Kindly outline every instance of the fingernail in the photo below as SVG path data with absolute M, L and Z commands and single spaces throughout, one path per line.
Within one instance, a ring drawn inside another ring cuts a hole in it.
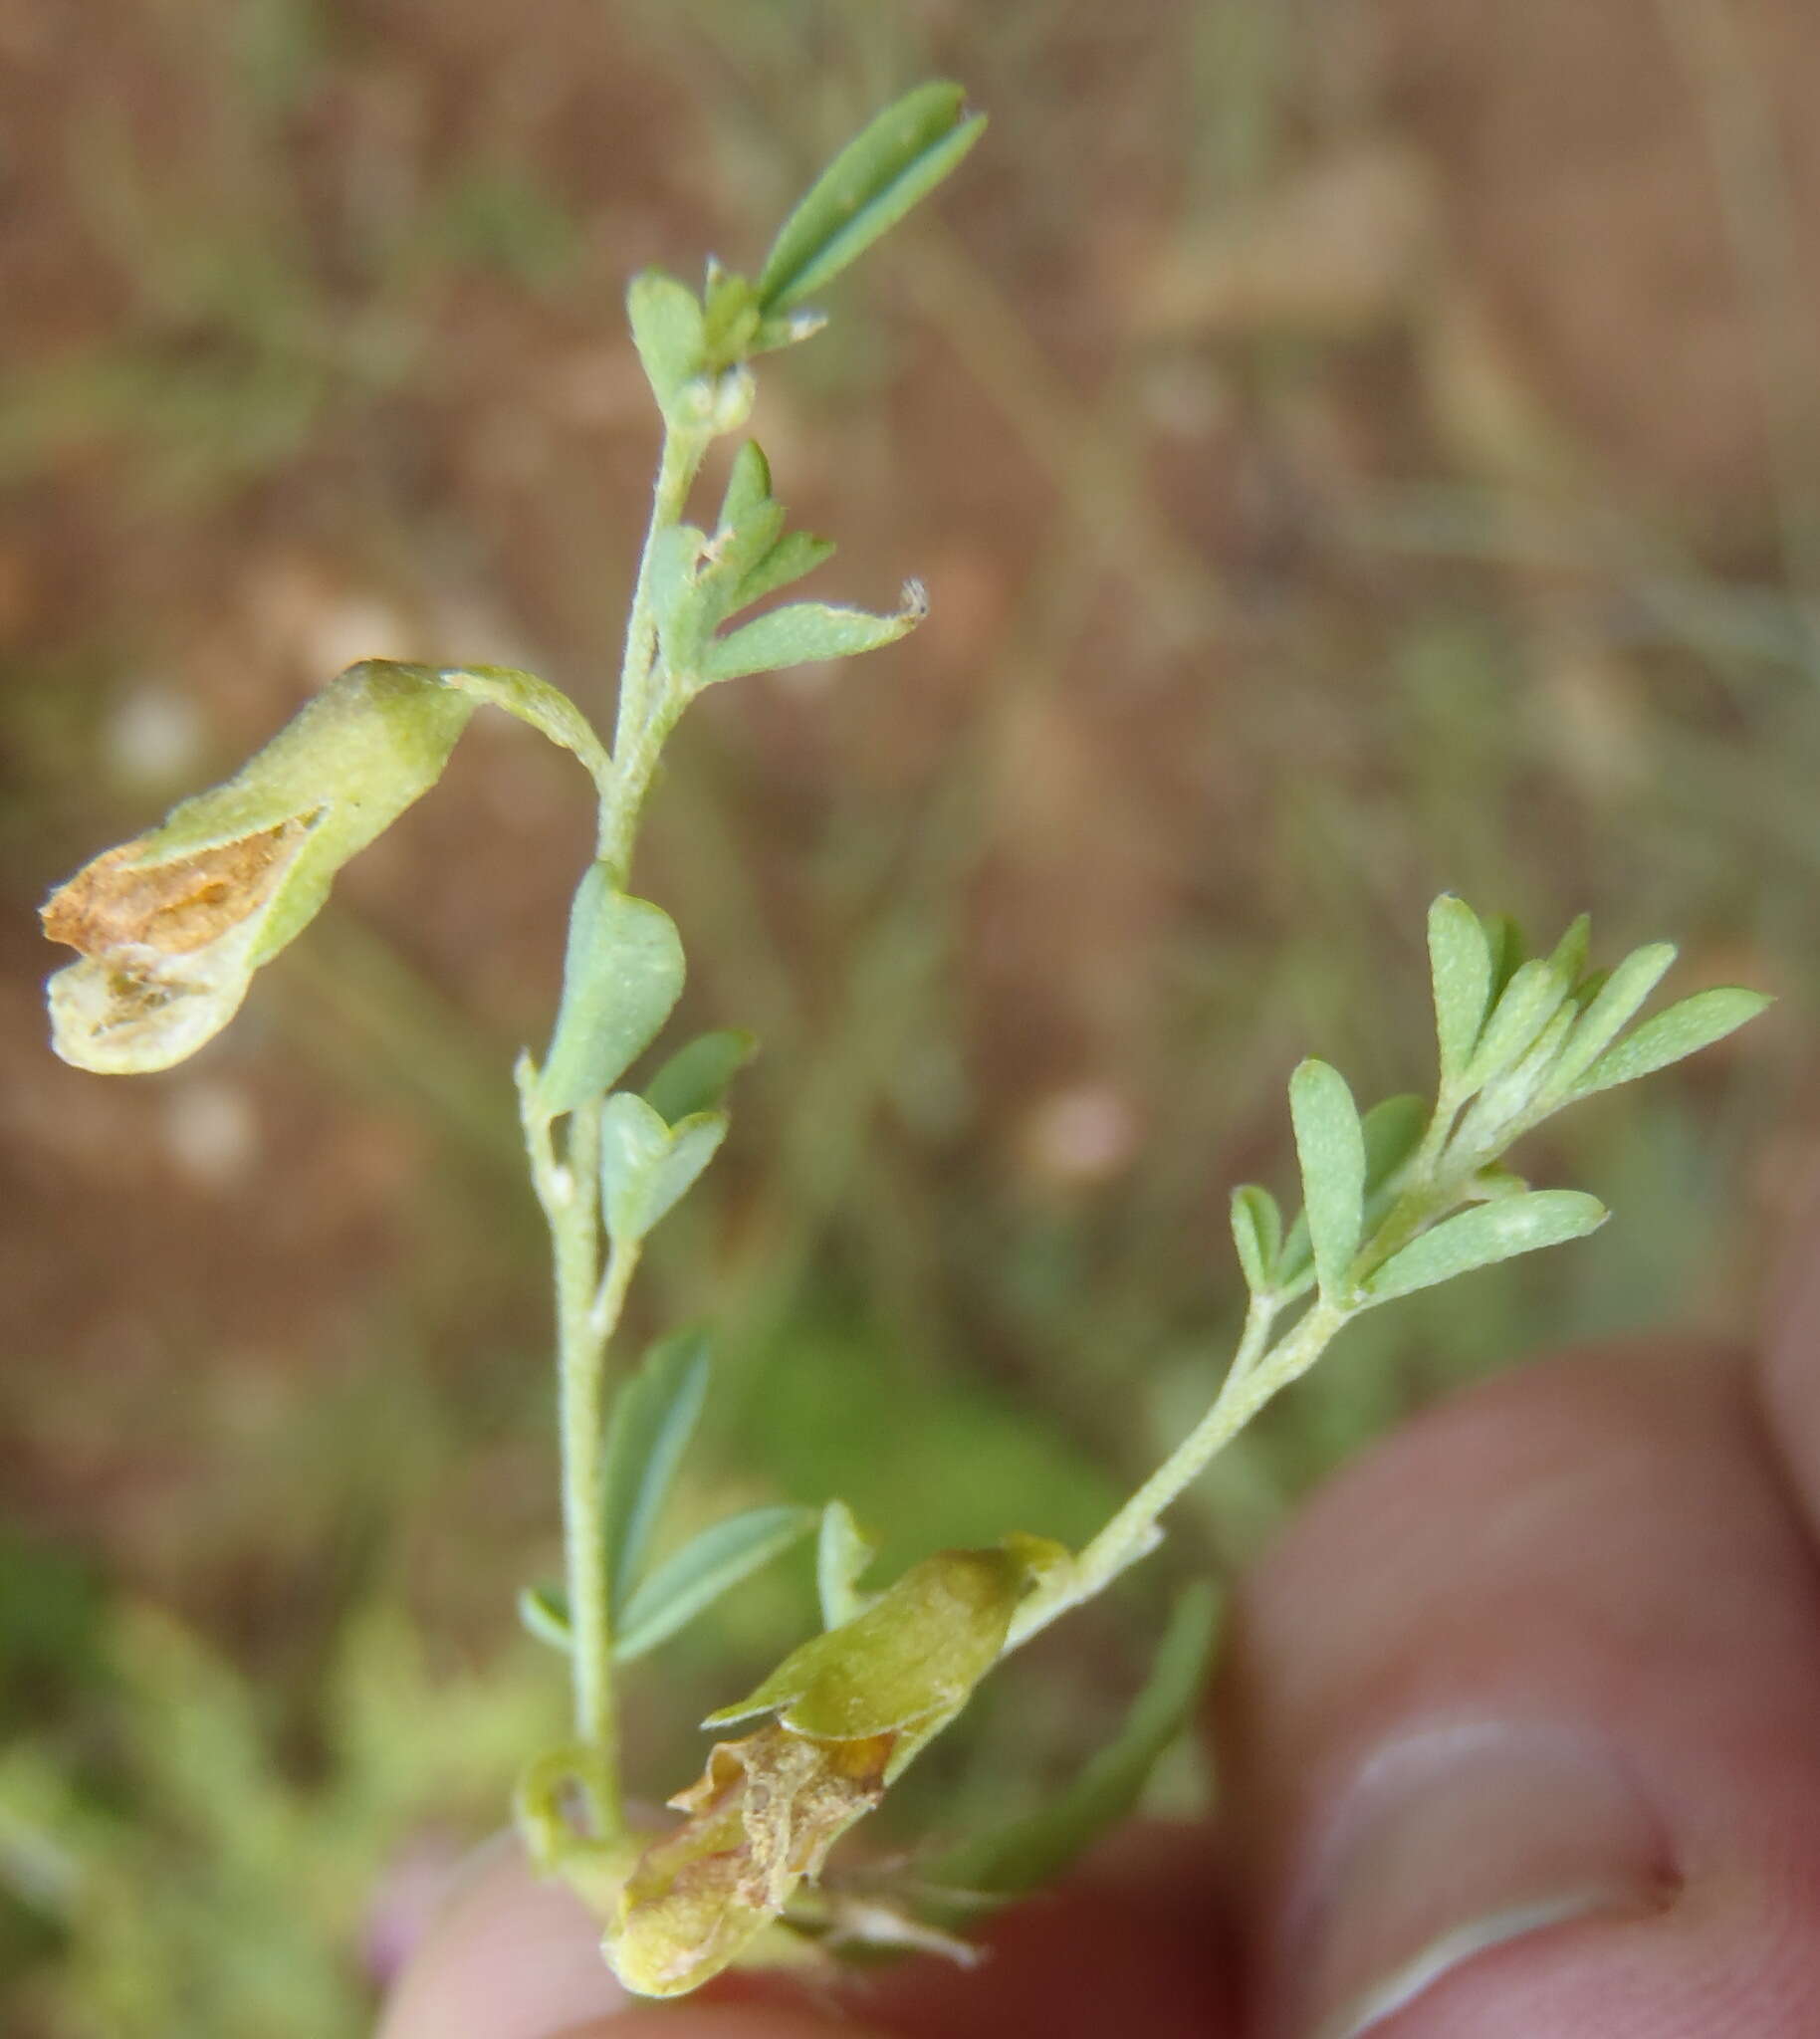
M 1663 1829 L 1612 1751 L 1591 1736 L 1540 1726 L 1473 1723 L 1424 1732 L 1386 1747 L 1366 1764 L 1334 1824 L 1307 1894 L 1290 1919 L 1284 1973 L 1296 1978 L 1297 1999 L 1285 2030 L 1300 2039 L 1362 2039 L 1446 1975 L 1490 1948 L 1560 1924 L 1592 1916 L 1636 1917 L 1662 1908 L 1674 1886 Z

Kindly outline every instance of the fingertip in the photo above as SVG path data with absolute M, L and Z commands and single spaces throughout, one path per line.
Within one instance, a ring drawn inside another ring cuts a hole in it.
M 1005 1910 L 979 1935 L 987 1958 L 971 1970 L 930 1957 L 875 1971 L 846 1990 L 842 1999 L 904 2039 L 999 2039 L 1006 2033 L 1041 2033 L 1044 2039 L 1098 2039 L 1125 2030 L 1149 2039 L 1225 2039 L 1234 2031 L 1233 1972 L 1211 1837 L 1205 1829 L 1153 1824 L 1134 1825 L 1100 1850 L 1068 1881 Z
M 1274 2030 L 1342 2039 L 1374 2033 L 1659 2035 L 1745 2029 L 1769 2039 L 1808 2030 L 1787 2008 L 1820 1981 L 1820 1953 L 1787 1929 L 1820 1876 L 1820 1767 L 1810 1726 L 1820 1701 L 1810 1555 L 1769 1463 L 1735 1355 L 1657 1345 L 1545 1363 L 1442 1406 L 1331 1483 L 1239 1596 L 1222 1684 L 1233 1833 L 1251 1931 L 1255 1992 Z
M 860 2025 L 847 2018 L 820 2018 L 808 2013 L 767 2006 L 701 2005 L 632 2008 L 619 2014 L 550 2035 L 550 2039 L 884 2039 L 873 2027 Z
M 380 2020 L 378 2039 L 554 2039 L 620 2011 L 628 2001 L 601 1959 L 598 1925 L 567 1886 L 538 1878 L 514 1837 L 501 1835 L 471 1857 L 438 1917 L 403 1971 Z

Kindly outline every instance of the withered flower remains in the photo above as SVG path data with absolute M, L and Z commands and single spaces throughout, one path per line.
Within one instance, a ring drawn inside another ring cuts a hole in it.
M 234 1017 L 256 970 L 299 934 L 325 903 L 335 872 L 436 782 L 476 703 L 424 669 L 371 660 L 348 669 L 320 693 L 231 780 L 176 806 L 158 829 L 97 857 L 50 898 L 41 914 L 48 937 L 81 951 L 81 960 L 56 974 L 48 988 L 54 1047 L 67 1062 L 106 1074 L 164 1069 L 194 1053 Z
M 1002 1651 L 1014 1610 L 1037 1574 L 1067 1559 L 1059 1544 L 1020 1535 L 999 1548 L 943 1551 L 917 1564 L 860 1615 L 797 1648 L 745 1701 L 709 1716 L 711 1727 L 769 1712 L 768 1723 L 739 1741 L 716 1744 L 703 1778 L 669 1802 L 690 1819 L 649 1846 L 627 1880 L 605 1949 L 622 1984 L 642 1994 L 667 1997 L 693 1989 L 743 1954 L 788 1960 L 794 1937 L 777 1924 L 800 1882 L 818 1875 L 832 1842 L 881 1801 L 888 1785 L 961 1708 Z

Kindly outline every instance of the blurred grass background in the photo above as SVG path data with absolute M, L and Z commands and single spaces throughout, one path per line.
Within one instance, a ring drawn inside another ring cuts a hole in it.
M 1187 1503 L 1157 1575 L 1021 1661 L 918 1774 L 924 1807 L 1006 1808 L 1077 1759 L 1120 1703 L 1171 1570 L 1237 1564 L 1321 1473 L 1436 1392 L 1558 1340 L 1662 1323 L 1741 1330 L 1764 1260 L 1815 1155 L 1820 932 L 1820 144 L 1798 95 L 1820 68 L 1820 19 L 1799 0 L 1323 0 L 1013 5 L 712 0 L 109 0 L 0 22 L 0 1249 L 9 1351 L 0 1379 L 0 2022 L 14 2039 L 354 2035 L 453 1855 L 496 1821 L 517 1757 L 561 1715 L 559 1667 L 514 1630 L 512 1593 L 556 1561 L 543 1250 L 517 1160 L 507 1066 L 548 1024 L 566 900 L 588 839 L 579 775 L 515 726 L 477 724 L 440 792 L 348 872 L 335 906 L 198 1063 L 126 1085 L 64 1069 L 44 1047 L 34 907 L 51 882 L 235 763 L 327 676 L 362 654 L 525 663 L 603 709 L 655 442 L 618 300 L 638 265 L 753 260 L 804 176 L 878 103 L 932 71 L 961 77 L 995 123 L 953 192 L 841 286 L 831 333 L 766 369 L 756 427 L 796 517 L 843 542 L 826 587 L 885 605 L 908 570 L 930 583 L 927 629 L 860 668 L 718 689 L 689 721 L 652 815 L 639 875 L 689 942 L 688 1020 L 761 1033 L 725 1161 L 657 1242 L 637 1329 L 716 1319 L 719 1385 L 684 1512 L 841 1492 L 899 1559 L 1015 1526 L 1079 1538 L 1205 1394 L 1237 1319 L 1226 1187 L 1290 1180 L 1282 1079 L 1316 1049 L 1373 1095 L 1429 1082 L 1421 912 L 1444 885 L 1550 935 L 1585 906 L 1604 950 L 1669 933 L 1685 942 L 1682 985 L 1746 980 L 1783 1003 L 1735 1046 L 1549 1129 L 1527 1167 L 1605 1196 L 1619 1217 L 1594 1246 L 1480 1276 L 1367 1325 Z M 693 1772 L 693 1718 L 800 1631 L 806 1580 L 771 1579 L 635 1682 L 633 1773 L 667 1790 Z

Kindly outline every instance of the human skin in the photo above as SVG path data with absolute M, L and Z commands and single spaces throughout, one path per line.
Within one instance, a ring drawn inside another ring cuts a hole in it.
M 994 1959 L 971 1974 L 928 1960 L 877 1972 L 819 2002 L 735 1978 L 678 2007 L 630 2004 L 600 1967 L 587 1918 L 503 1848 L 474 1874 L 404 1975 L 380 2039 L 806 2039 L 835 2032 L 957 2039 L 1025 2032 L 1057 2039 L 1798 2039 L 1820 2033 L 1820 1256 L 1807 1252 L 1779 1290 L 1769 1333 L 1750 1354 L 1656 1343 L 1567 1354 L 1446 1401 L 1328 1483 L 1238 1591 L 1212 1709 L 1225 1793 L 1216 1828 L 1129 1833 L 1063 1890 L 1006 1915 L 993 1930 Z

